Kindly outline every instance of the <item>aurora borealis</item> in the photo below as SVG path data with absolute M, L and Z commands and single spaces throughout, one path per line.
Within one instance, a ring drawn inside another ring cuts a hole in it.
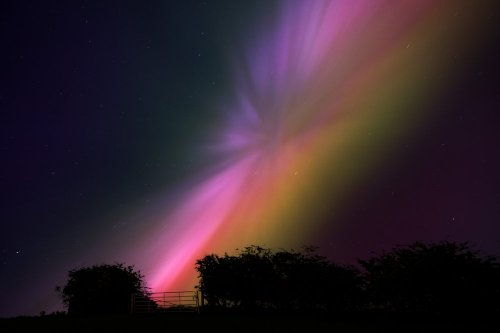
M 137 266 L 154 291 L 191 289 L 196 282 L 193 262 L 207 253 L 222 253 L 253 244 L 283 249 L 314 245 L 334 260 L 351 263 L 368 253 L 417 240 L 469 240 L 488 252 L 500 252 L 498 151 L 499 90 L 497 61 L 499 34 L 494 23 L 499 20 L 495 1 L 393 1 L 314 0 L 241 3 L 196 1 L 165 5 L 155 2 L 143 6 L 139 2 L 46 6 L 52 22 L 37 15 L 39 4 L 8 5 L 12 20 L 1 16 L 7 28 L 2 36 L 12 44 L 4 61 L 14 64 L 8 72 L 10 82 L 2 83 L 2 106 L 5 110 L 5 154 L 8 158 L 2 180 L 6 187 L 2 233 L 2 293 L 12 304 L 2 306 L 2 315 L 50 310 L 54 303 L 53 286 L 63 283 L 66 271 L 79 265 L 118 261 Z M 20 295 L 37 298 L 33 305 L 17 300 Z M 40 24 L 48 33 L 35 34 Z

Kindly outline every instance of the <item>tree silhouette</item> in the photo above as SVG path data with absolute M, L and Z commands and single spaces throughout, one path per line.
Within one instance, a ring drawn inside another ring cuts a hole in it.
M 121 314 L 128 313 L 130 310 L 129 306 L 132 294 L 138 293 L 148 297 L 148 291 L 143 280 L 143 276 L 140 272 L 135 270 L 133 266 L 127 266 L 122 263 L 117 263 L 112 265 L 106 264 L 80 268 L 69 271 L 67 284 L 62 288 L 56 288 L 60 291 L 64 303 L 68 309 L 68 315 L 88 315 Z
M 306 248 L 304 252 L 284 251 L 277 252 L 273 256 L 273 262 L 279 278 L 275 287 L 278 292 L 278 296 L 275 303 L 286 309 L 342 311 L 350 311 L 356 309 L 361 294 L 359 274 L 357 270 L 350 266 L 341 266 L 328 261 L 326 257 L 317 255 L 314 248 Z
M 498 262 L 492 257 L 482 257 L 465 243 L 444 242 L 427 245 L 421 242 L 417 242 L 408 246 L 396 248 L 391 251 L 372 258 L 368 260 L 359 260 L 365 271 L 366 291 L 372 307 L 384 310 L 410 312 L 427 312 L 437 314 L 464 312 L 473 313 L 492 311 L 498 308 L 498 302 L 500 294 L 499 283 L 500 279 Z
M 196 262 L 196 268 L 199 273 L 199 288 L 209 305 L 227 308 L 238 308 L 246 310 L 264 309 L 281 310 L 328 310 L 343 311 L 353 309 L 357 304 L 360 293 L 360 282 L 358 273 L 353 267 L 341 266 L 329 262 L 325 257 L 315 254 L 314 249 L 307 249 L 304 253 L 282 250 L 277 252 L 254 245 L 246 248 L 237 255 L 231 256 L 227 254 L 220 256 L 214 254 L 208 255 Z
M 229 256 L 227 253 L 221 257 L 215 254 L 208 255 L 196 262 L 196 268 L 200 274 L 200 284 L 199 288 L 208 304 L 216 306 L 229 307 L 252 308 L 267 301 L 269 297 L 269 292 L 275 284 L 274 271 L 270 260 L 271 254 L 270 250 L 255 246 L 250 246 L 241 252 L 239 256 Z

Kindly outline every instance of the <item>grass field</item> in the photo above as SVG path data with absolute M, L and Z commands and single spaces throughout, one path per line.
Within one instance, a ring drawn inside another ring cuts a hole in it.
M 309 315 L 247 314 L 167 313 L 169 314 L 92 317 L 79 318 L 63 316 L 20 317 L 0 319 L 0 332 L 125 332 L 271 332 L 275 333 L 282 332 L 363 332 L 367 333 L 376 332 L 499 332 L 500 325 L 495 323 L 495 318 L 484 318 L 480 319 L 466 318 L 462 315 L 443 319 L 420 318 L 416 316 L 403 318 L 391 316 L 340 316 L 336 318 L 325 315 Z

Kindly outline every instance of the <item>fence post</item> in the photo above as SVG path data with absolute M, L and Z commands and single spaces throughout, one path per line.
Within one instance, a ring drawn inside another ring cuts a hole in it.
M 200 294 L 198 290 L 197 290 L 195 294 L 196 300 L 196 308 L 198 313 L 200 313 Z M 203 297 L 202 295 L 201 293 L 201 297 Z
M 130 309 L 130 313 L 132 314 L 134 313 L 135 303 L 135 295 L 133 292 L 130 296 L 130 305 L 129 303 Z

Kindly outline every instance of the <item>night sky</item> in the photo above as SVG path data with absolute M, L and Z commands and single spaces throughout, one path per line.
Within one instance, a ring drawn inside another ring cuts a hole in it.
M 500 65 L 500 15 L 496 1 L 392 1 L 207 1 L 3 1 L 0 5 L 1 66 L 0 95 L 1 208 L 0 217 L 0 317 L 63 309 L 54 287 L 64 284 L 68 270 L 86 265 L 124 262 L 142 270 L 154 291 L 190 289 L 194 286 L 194 260 L 209 252 L 228 252 L 251 244 L 291 248 L 312 245 L 337 262 L 352 263 L 373 253 L 415 241 L 469 241 L 486 254 L 500 254 Z

